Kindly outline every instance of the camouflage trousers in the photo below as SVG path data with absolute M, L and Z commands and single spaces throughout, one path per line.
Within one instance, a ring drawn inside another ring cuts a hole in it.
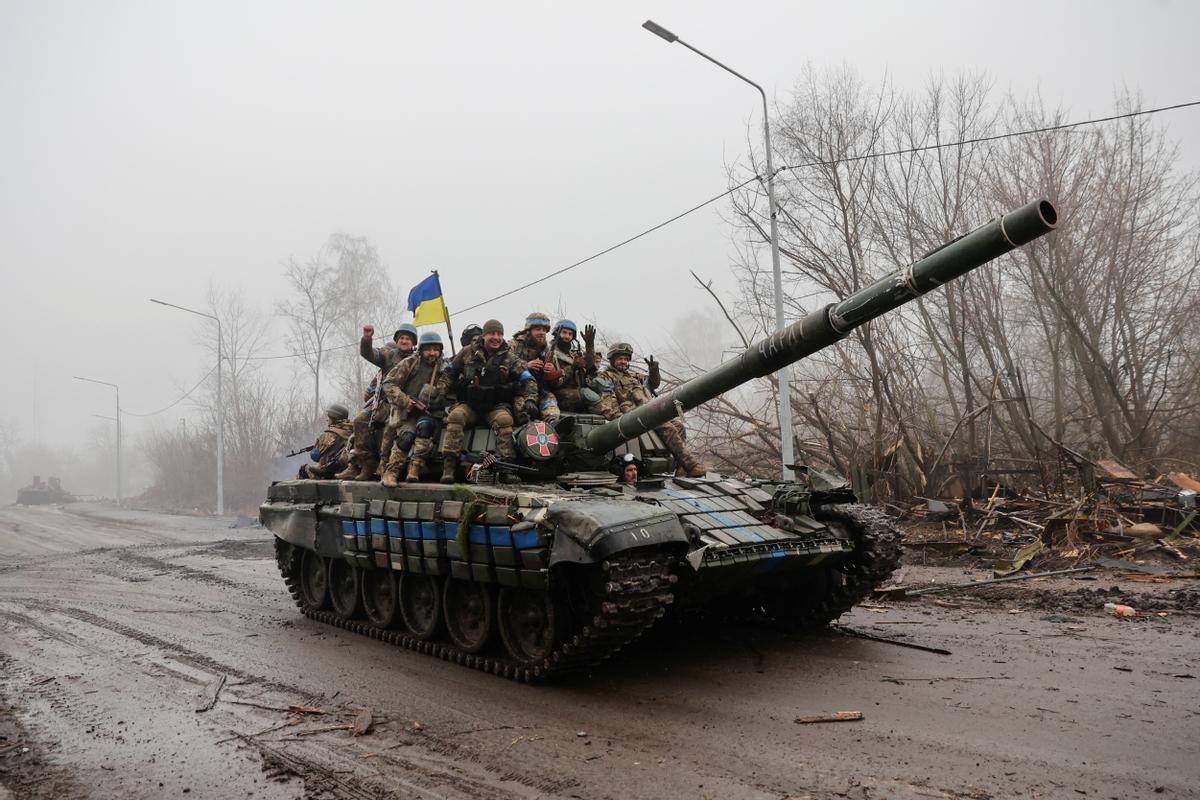
M 582 396 L 581 390 L 578 386 L 570 385 L 568 386 L 563 386 L 555 390 L 555 394 L 559 410 L 569 412 L 582 412 L 587 411 L 591 413 L 599 413 L 588 407 Z
M 678 465 L 686 471 L 691 472 L 699 467 L 699 463 L 686 444 L 686 429 L 680 420 L 674 418 L 655 429 L 656 433 L 662 438 L 668 449 L 674 457 Z
M 391 409 L 385 407 L 382 411 L 378 411 L 373 415 L 366 411 L 358 413 L 352 421 L 354 436 L 354 450 L 350 461 L 361 468 L 366 460 L 375 460 L 385 464 L 392 450 L 397 431 L 379 421 L 386 418 Z
M 446 427 L 442 440 L 442 451 L 447 454 L 461 453 L 464 445 L 466 427 L 475 425 L 480 419 L 480 413 L 465 403 L 459 403 L 452 408 L 447 416 Z M 512 438 L 514 420 L 511 408 L 507 405 L 499 405 L 482 415 L 495 434 L 497 454 L 506 461 L 515 458 L 515 451 Z
M 417 413 L 411 414 L 404 418 L 398 413 L 393 412 L 384 431 L 384 441 L 388 440 L 390 434 L 392 445 L 385 464 L 385 470 L 398 475 L 408 462 L 410 458 L 422 468 L 433 448 L 433 437 L 439 422 L 433 417 Z

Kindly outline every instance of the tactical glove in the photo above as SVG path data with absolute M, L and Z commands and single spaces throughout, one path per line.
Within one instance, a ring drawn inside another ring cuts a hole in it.
M 534 420 L 538 419 L 540 415 L 537 403 L 532 400 L 526 400 L 523 406 L 524 413 L 528 420 Z

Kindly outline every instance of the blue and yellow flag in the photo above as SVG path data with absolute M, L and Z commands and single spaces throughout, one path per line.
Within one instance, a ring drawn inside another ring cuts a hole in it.
M 448 316 L 444 302 L 440 285 L 439 276 L 434 272 L 411 290 L 408 296 L 408 310 L 413 313 L 413 325 L 418 326 L 424 326 L 448 321 Z

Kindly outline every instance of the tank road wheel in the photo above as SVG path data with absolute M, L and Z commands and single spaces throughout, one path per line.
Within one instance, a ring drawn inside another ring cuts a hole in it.
M 468 653 L 479 653 L 484 649 L 490 639 L 495 620 L 495 607 L 491 585 L 451 579 L 444 584 L 443 611 L 449 636 L 453 643 Z
M 440 631 L 442 619 L 442 589 L 437 578 L 433 576 L 404 572 L 399 583 L 400 614 L 405 625 L 413 635 L 422 640 L 432 640 Z
M 899 565 L 900 553 L 898 544 L 900 533 L 892 518 L 879 508 L 858 504 L 842 504 L 818 507 L 815 516 L 819 521 L 845 526 L 854 541 L 856 549 L 839 563 L 803 575 L 800 580 L 770 588 L 767 593 L 766 612 L 783 623 L 806 629 L 818 629 L 833 621 L 870 595 L 874 588 L 884 583 Z
M 498 625 L 503 643 L 510 656 L 521 664 L 532 665 L 541 664 L 559 645 L 565 637 L 566 625 L 565 610 L 554 603 L 547 592 L 520 588 L 503 587 L 499 592 L 498 611 Z
M 368 620 L 374 627 L 384 629 L 393 627 L 399 618 L 399 609 L 395 573 L 385 569 L 367 570 L 362 574 L 361 583 L 362 604 Z
M 327 607 L 329 600 L 329 592 L 326 560 L 312 550 L 303 550 L 300 562 L 300 591 L 303 601 L 308 609 L 316 611 Z
M 330 598 L 335 612 L 342 618 L 350 619 L 358 615 L 361 609 L 360 594 L 361 574 L 360 570 L 341 559 L 330 559 L 329 568 L 329 582 Z

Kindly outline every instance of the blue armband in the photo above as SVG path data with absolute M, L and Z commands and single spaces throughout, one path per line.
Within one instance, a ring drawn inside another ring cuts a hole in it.
M 527 368 L 520 373 L 518 380 L 521 381 L 532 379 L 532 375 Z
M 320 456 L 318 448 L 314 445 L 310 450 L 310 456 L 311 460 L 315 462 L 320 460 Z

